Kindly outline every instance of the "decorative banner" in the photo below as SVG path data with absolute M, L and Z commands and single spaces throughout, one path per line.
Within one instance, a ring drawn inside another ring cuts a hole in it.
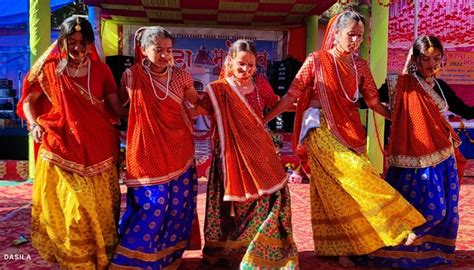
M 439 77 L 444 80 L 449 84 L 468 85 L 474 85 L 474 52 L 454 51 L 447 51 L 446 54 L 447 62 L 441 72 Z
M 197 90 L 203 90 L 208 83 L 218 78 L 229 47 L 236 39 L 246 39 L 255 41 L 257 49 L 257 65 L 259 72 L 265 73 L 269 61 L 274 61 L 281 60 L 282 56 L 284 35 L 282 31 L 267 31 L 232 29 L 177 27 L 166 27 L 167 30 L 171 31 L 175 39 L 173 54 L 175 62 L 178 67 L 186 68 L 192 75 L 195 82 L 195 86 Z M 103 22 L 102 40 L 105 56 L 117 55 L 121 52 L 125 55 L 132 56 L 134 52 L 133 45 L 135 32 L 141 25 L 120 24 L 112 21 Z
M 193 76 L 197 90 L 201 90 L 201 86 L 203 87 L 208 83 L 218 78 L 228 50 L 234 40 L 221 38 L 194 38 L 176 37 L 173 53 L 175 62 L 178 67 L 186 68 Z M 259 71 L 265 73 L 269 61 L 275 59 L 276 52 L 275 49 L 276 44 L 272 41 L 256 41 L 257 49 L 257 64 Z
M 388 75 L 392 75 L 399 74 L 402 72 L 407 56 L 409 49 L 403 48 L 389 48 L 388 51 L 387 72 Z
M 474 85 L 474 52 L 466 51 L 445 51 L 446 59 L 446 64 L 442 69 L 438 77 L 451 85 Z M 398 48 L 389 48 L 388 74 L 397 74 L 401 73 L 405 63 L 408 52 L 408 49 Z
M 474 37 L 473 33 L 474 25 L 474 0 L 468 0 L 451 1 L 439 0 L 426 0 L 424 1 L 419 1 L 418 28 L 419 35 L 432 35 L 438 37 L 442 42 L 446 52 L 446 64 L 441 72 L 439 77 L 452 85 L 453 89 L 458 93 L 463 90 L 462 87 L 470 86 L 474 86 Z M 415 9 L 413 1 L 405 0 L 393 1 L 390 6 L 389 19 L 388 74 L 396 74 L 402 71 L 408 51 L 415 39 L 414 33 Z M 474 102 L 470 100 L 463 100 L 468 103 Z
M 459 0 L 455 1 L 437 0 L 426 0 L 419 1 L 418 30 L 419 35 L 433 35 L 438 37 L 447 48 L 471 46 L 474 45 L 474 37 L 473 32 L 474 26 L 474 22 L 473 18 L 474 14 L 474 4 L 472 0 Z M 389 14 L 389 38 L 391 46 L 397 43 L 404 43 L 405 47 L 410 46 L 414 39 L 414 23 L 415 9 L 413 1 L 401 0 L 391 2 Z
M 472 34 L 474 27 L 474 18 L 473 0 L 446 1 L 444 0 L 425 0 L 419 2 L 418 27 L 418 35 L 434 35 L 440 39 L 445 49 L 446 57 L 446 64 L 439 75 L 439 77 L 447 82 L 458 96 L 467 104 L 473 106 L 474 104 L 474 66 L 474 35 Z M 414 33 L 415 11 L 415 7 L 413 1 L 402 0 L 395 1 L 390 5 L 389 20 L 388 74 L 397 74 L 402 71 L 409 49 L 412 45 L 415 39 Z

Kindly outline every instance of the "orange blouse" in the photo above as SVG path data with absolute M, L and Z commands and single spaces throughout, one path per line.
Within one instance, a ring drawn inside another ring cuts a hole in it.
M 271 194 L 280 189 L 286 184 L 287 177 L 276 154 L 272 139 L 265 129 L 262 120 L 246 101 L 244 96 L 226 79 L 211 82 L 206 90 L 212 103 L 216 120 L 217 133 L 219 137 L 220 148 L 223 167 L 223 175 L 225 187 L 224 201 L 243 201 L 255 199 L 267 194 Z

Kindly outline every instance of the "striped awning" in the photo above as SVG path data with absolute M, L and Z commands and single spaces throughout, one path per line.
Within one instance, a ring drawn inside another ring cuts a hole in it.
M 245 26 L 278 26 L 280 27 L 300 25 L 304 24 L 307 16 L 321 14 L 337 1 L 335 0 L 218 0 L 84 0 L 87 5 L 100 7 L 102 10 L 102 18 L 126 22 L 131 22 L 188 25 Z

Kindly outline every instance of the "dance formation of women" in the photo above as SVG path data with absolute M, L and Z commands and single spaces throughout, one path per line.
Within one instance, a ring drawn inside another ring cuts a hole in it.
M 466 118 L 474 118 L 474 108 L 465 105 L 444 81 L 436 78 L 444 53 L 440 40 L 433 36 L 419 36 L 410 50 L 405 68 L 399 76 L 390 76 L 381 89 L 377 89 L 367 62 L 355 54 L 361 43 L 364 31 L 364 19 L 358 12 L 346 11 L 331 18 L 320 50 L 309 54 L 286 95 L 279 99 L 263 75 L 257 75 L 257 50 L 253 40 L 237 40 L 230 47 L 219 79 L 210 83 L 201 95 L 195 90 L 190 73 L 173 65 L 173 39 L 171 32 L 159 26 L 142 27 L 135 33 L 135 64 L 123 74 L 120 88 L 116 85 L 110 69 L 100 61 L 94 46 L 94 35 L 90 23 L 79 17 L 68 18 L 62 23 L 60 36 L 33 66 L 24 81 L 24 90 L 17 111 L 28 122 L 32 137 L 38 144 L 32 215 L 32 243 L 42 257 L 66 269 L 178 269 L 184 251 L 192 246 L 193 238 L 200 238 L 196 213 L 197 183 L 194 153 L 192 114 L 206 114 L 213 120 L 212 137 L 213 156 L 207 186 L 202 269 L 221 267 L 245 269 L 299 269 L 298 251 L 293 238 L 290 194 L 286 175 L 264 124 L 297 102 L 293 147 L 310 174 L 310 205 L 315 254 L 321 256 L 338 256 L 342 266 L 364 265 L 378 267 L 418 268 L 452 263 L 458 227 L 459 174 L 464 160 L 457 148 L 461 142 L 443 115 L 447 109 Z M 372 166 L 365 152 L 366 131 L 360 120 L 356 104 L 361 95 L 369 108 L 391 121 L 387 176 L 383 180 Z M 116 126 L 121 119 L 128 119 L 126 162 L 126 208 L 120 218 L 120 194 L 117 165 L 118 153 L 118 134 Z M 386 105 L 380 101 L 379 92 L 389 97 Z

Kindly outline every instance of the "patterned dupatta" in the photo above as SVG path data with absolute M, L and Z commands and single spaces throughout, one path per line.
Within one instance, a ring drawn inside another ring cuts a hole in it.
M 334 39 L 336 31 L 336 22 L 340 14 L 332 17 L 328 24 L 321 51 L 312 53 L 309 57 L 314 57 L 314 83 L 313 88 L 318 89 L 324 115 L 326 118 L 331 133 L 337 138 L 340 143 L 353 150 L 359 153 L 365 153 L 366 137 L 366 133 L 359 116 L 357 107 L 345 97 L 344 91 L 348 91 L 347 96 L 353 96 L 356 87 L 353 67 L 338 60 L 334 60 L 332 56 L 327 50 L 331 49 L 334 45 Z M 295 121 L 295 126 L 292 141 L 295 152 L 304 164 L 307 159 L 304 145 L 299 144 L 299 135 L 304 113 L 308 107 L 312 97 L 313 89 L 307 89 L 302 97 L 298 100 Z M 338 69 L 340 73 L 339 79 L 334 65 L 338 65 Z
M 342 61 L 338 61 L 334 62 L 333 56 L 327 51 L 320 51 L 315 59 L 315 84 L 317 85 L 324 114 L 331 132 L 338 140 L 342 144 L 351 149 L 359 153 L 365 153 L 366 143 L 366 132 L 361 122 L 357 106 L 346 98 L 343 91 L 350 91 L 347 96 L 353 96 L 356 87 L 355 83 L 354 72 L 347 64 Z M 339 79 L 334 65 L 338 65 L 341 75 Z M 341 86 L 340 82 L 344 85 L 344 90 Z
M 25 79 L 23 95 L 18 106 L 18 114 L 24 118 L 24 113 L 22 109 L 23 103 L 30 92 L 34 83 L 38 83 L 47 98 L 39 101 L 37 122 L 46 130 L 43 138 L 41 156 L 63 169 L 88 177 L 93 176 L 109 169 L 114 166 L 118 152 L 118 133 L 112 124 L 118 123 L 118 118 L 106 108 L 104 101 L 90 96 L 87 89 L 76 83 L 64 73 L 58 75 L 57 66 L 61 57 L 59 47 L 55 41 L 32 68 Z M 90 56 L 91 66 L 98 58 Z M 93 80 L 95 74 L 89 74 Z
M 184 103 L 178 96 L 174 94 L 170 85 L 168 97 L 163 100 L 158 100 L 150 83 L 150 79 L 140 62 L 131 66 L 132 80 L 130 97 L 131 103 L 129 115 L 129 123 L 127 137 L 127 186 L 132 187 L 139 186 L 154 185 L 170 181 L 185 172 L 192 164 L 194 160 L 194 146 L 191 123 L 186 113 Z M 156 93 L 160 96 L 165 96 L 166 86 L 155 84 Z
M 265 130 L 262 121 L 255 113 L 244 97 L 229 78 L 212 82 L 206 90 L 211 100 L 215 113 L 221 150 L 221 155 L 225 185 L 224 201 L 236 201 L 240 202 L 258 198 L 264 195 L 273 193 L 286 185 L 287 178 L 275 150 L 273 142 L 270 136 Z
M 450 157 L 454 152 L 454 147 L 457 147 L 461 142 L 457 135 L 445 118 L 441 112 L 446 105 L 445 101 L 436 93 L 434 89 L 423 81 L 422 86 L 412 74 L 408 74 L 389 78 L 388 82 L 392 112 L 392 127 L 390 137 L 389 152 L 388 161 L 391 166 L 411 168 L 422 168 L 436 165 Z

